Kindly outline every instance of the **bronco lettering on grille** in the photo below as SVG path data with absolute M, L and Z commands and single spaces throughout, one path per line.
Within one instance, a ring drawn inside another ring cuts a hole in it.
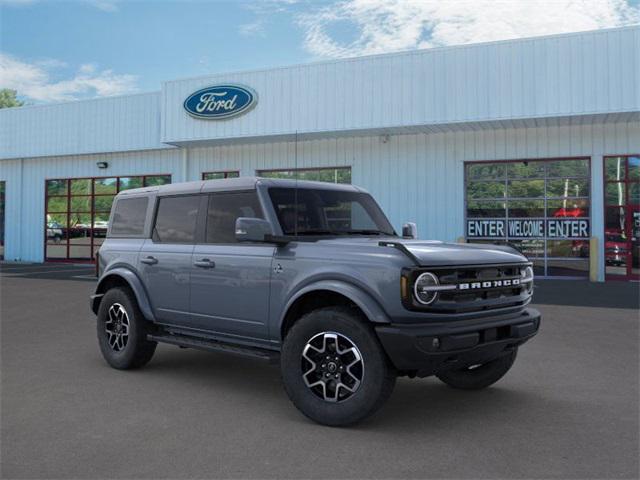
M 457 285 L 458 290 L 486 289 L 489 288 L 502 288 L 507 287 L 518 286 L 521 284 L 521 280 L 517 278 L 512 279 L 496 280 L 489 281 L 475 282 L 461 283 Z

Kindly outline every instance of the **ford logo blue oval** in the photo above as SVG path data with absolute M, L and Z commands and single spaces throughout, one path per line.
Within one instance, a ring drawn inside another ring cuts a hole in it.
M 244 113 L 251 109 L 257 103 L 257 94 L 251 89 L 245 86 L 235 85 L 215 85 L 197 91 L 190 95 L 184 102 L 184 108 L 192 117 L 207 119 L 225 119 L 239 115 Z

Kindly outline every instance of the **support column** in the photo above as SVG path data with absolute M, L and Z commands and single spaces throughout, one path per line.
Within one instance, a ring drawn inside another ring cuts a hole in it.
M 591 234 L 592 238 L 596 238 L 598 242 L 591 242 L 597 245 L 596 251 L 590 251 L 590 256 L 596 256 L 597 260 L 597 275 L 596 277 L 598 282 L 603 282 L 605 278 L 605 267 L 604 248 L 605 244 L 604 237 L 604 204 L 603 181 L 603 155 L 593 155 L 591 158 Z

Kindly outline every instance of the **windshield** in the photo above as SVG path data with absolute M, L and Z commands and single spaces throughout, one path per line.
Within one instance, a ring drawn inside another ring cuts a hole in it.
M 302 188 L 297 190 L 292 188 L 270 188 L 269 193 L 284 235 L 395 235 L 392 227 L 382 211 L 370 195 L 358 192 Z

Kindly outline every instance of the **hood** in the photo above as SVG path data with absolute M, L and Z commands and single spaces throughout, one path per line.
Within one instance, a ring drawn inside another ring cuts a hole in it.
M 400 240 L 406 249 L 418 260 L 421 266 L 433 266 L 495 264 L 520 263 L 528 261 L 526 257 L 512 247 L 486 244 L 465 244 L 412 240 Z
M 369 247 L 373 249 L 382 248 L 393 248 L 393 246 L 379 246 L 379 242 L 388 242 L 401 245 L 415 258 L 420 266 L 447 266 L 493 264 L 520 263 L 528 261 L 526 257 L 512 247 L 506 246 L 483 244 L 470 244 L 446 243 L 438 241 L 420 240 L 410 240 L 397 237 L 340 237 L 319 241 L 324 244 L 330 244 L 334 247 Z

